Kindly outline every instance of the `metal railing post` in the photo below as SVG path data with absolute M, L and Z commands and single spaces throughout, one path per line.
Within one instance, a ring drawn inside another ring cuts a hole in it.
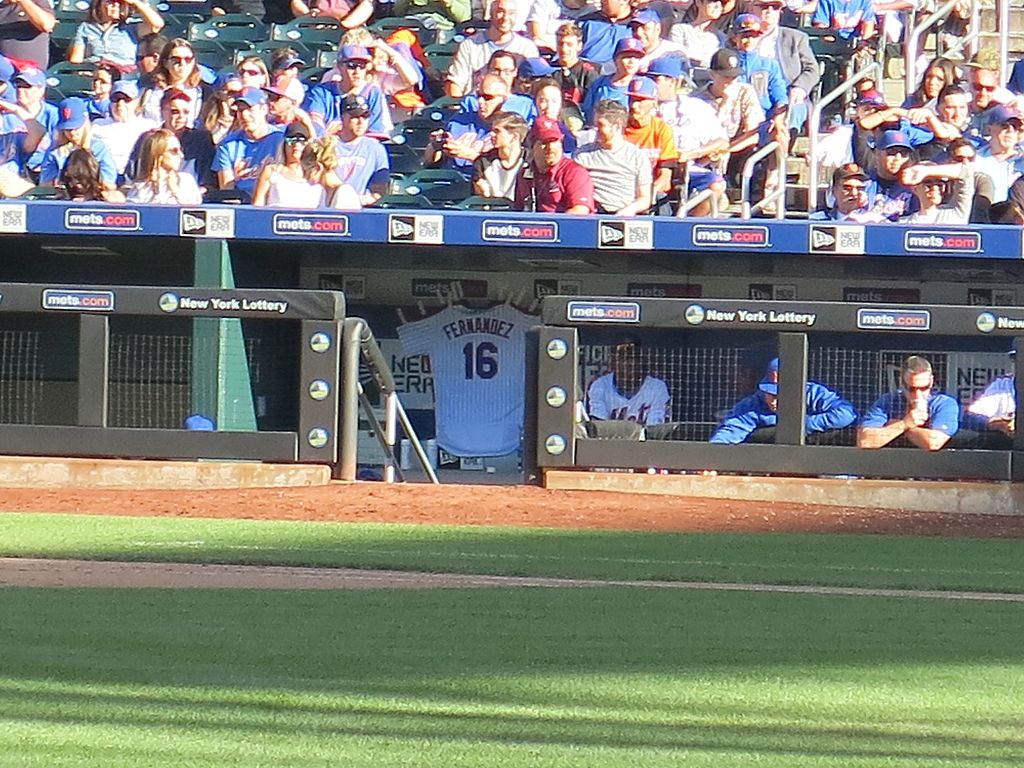
M 384 433 L 385 443 L 388 449 L 386 453 L 386 460 L 384 468 L 384 483 L 394 484 L 396 471 L 395 462 L 395 449 L 397 433 L 397 410 L 398 396 L 393 390 L 385 393 L 384 397 L 385 423 Z
M 819 165 L 817 154 L 821 115 L 825 107 L 846 93 L 854 89 L 857 83 L 875 74 L 882 75 L 882 68 L 877 62 L 873 62 L 826 94 L 812 107 L 809 119 L 808 129 L 810 169 L 808 203 L 808 213 L 813 212 L 817 205 Z
M 762 209 L 773 202 L 781 201 L 776 207 L 775 218 L 780 219 L 785 219 L 785 203 L 786 181 L 785 163 L 787 155 L 782 145 L 776 141 L 772 141 L 750 156 L 744 164 L 741 175 L 741 218 L 750 219 L 754 211 Z M 779 175 L 779 183 L 776 190 L 762 199 L 752 206 L 750 202 L 750 187 L 753 175 L 753 170 L 757 163 L 771 154 L 775 154 Z
M 906 36 L 905 65 L 905 94 L 909 95 L 914 91 L 917 85 L 917 57 L 921 48 L 920 40 L 925 33 L 948 16 L 959 0 L 949 0 L 915 26 Z
M 361 338 L 365 322 L 358 318 L 349 318 L 344 321 L 342 343 L 340 424 L 339 433 L 339 476 L 342 480 L 355 481 L 357 473 L 358 449 L 359 392 L 359 369 L 361 349 Z

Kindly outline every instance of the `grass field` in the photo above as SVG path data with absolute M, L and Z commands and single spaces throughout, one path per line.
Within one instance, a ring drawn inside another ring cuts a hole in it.
M 786 594 L 717 593 L 631 588 L 557 589 L 553 588 L 342 592 L 1 589 L 0 596 L 0 766 L 401 766 L 434 767 L 690 766 L 782 768 L 1024 766 L 1024 609 L 1020 604 Z M 702 579 L 1024 591 L 1023 542 L 866 537 L 681 535 L 59 516 L 0 515 L 0 554 L 151 560 L 306 563 L 593 577 Z

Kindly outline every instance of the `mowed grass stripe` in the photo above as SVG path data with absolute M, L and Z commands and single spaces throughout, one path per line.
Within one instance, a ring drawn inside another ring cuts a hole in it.
M 600 579 L 733 582 L 1003 592 L 1024 592 L 1024 540 L 964 539 L 839 535 L 686 534 L 580 530 L 357 524 L 179 518 L 143 518 L 0 513 L 0 556 L 45 557 L 117 560 L 297 565 Z
M 315 765 L 510 768 L 542 766 L 649 767 L 758 765 L 773 768 L 1013 766 L 1024 764 L 1019 692 L 1024 681 L 1020 608 L 1004 605 L 627 589 L 463 590 L 315 593 L 0 589 L 0 764 L 23 766 L 311 766 Z

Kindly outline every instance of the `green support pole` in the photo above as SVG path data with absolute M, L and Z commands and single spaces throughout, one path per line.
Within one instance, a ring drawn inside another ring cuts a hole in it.
M 235 431 L 257 431 L 257 426 L 252 390 L 240 319 L 199 318 L 193 320 L 192 341 L 192 411 L 207 416 L 215 421 L 218 430 Z M 231 259 L 227 241 L 197 239 L 194 248 L 194 286 L 204 288 L 235 288 Z

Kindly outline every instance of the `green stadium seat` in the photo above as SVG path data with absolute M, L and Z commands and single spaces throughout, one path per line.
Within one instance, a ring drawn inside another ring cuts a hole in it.
M 50 35 L 51 46 L 61 51 L 66 51 L 74 37 L 79 25 L 85 20 L 81 16 L 76 18 L 58 19 L 57 23 Z
M 58 0 L 54 8 L 54 13 L 58 19 L 67 18 L 77 18 L 82 21 L 90 6 L 89 0 Z
M 54 64 L 47 70 L 46 75 L 47 86 L 65 97 L 90 92 L 92 88 L 92 81 L 95 70 L 95 65 L 91 63 L 80 63 L 74 64 L 67 61 Z
M 385 195 L 378 199 L 370 208 L 393 209 L 432 209 L 435 207 L 428 198 L 421 195 L 414 195 L 397 193 Z
M 430 142 L 430 135 L 435 131 L 443 127 L 443 122 L 417 116 L 396 125 L 392 134 L 392 142 L 399 144 L 404 144 L 416 151 L 422 152 Z
M 190 25 L 201 23 L 205 20 L 202 15 L 191 13 L 178 13 L 176 14 L 164 14 L 162 17 L 164 21 L 165 25 L 160 34 L 169 39 L 181 37 L 185 37 L 188 33 Z
M 458 203 L 455 207 L 461 210 L 503 211 L 512 210 L 513 206 L 513 201 L 506 198 L 495 198 L 476 195 L 472 195 Z
M 459 172 L 446 169 L 424 169 L 400 181 L 398 186 L 400 191 L 408 195 L 420 195 L 430 200 L 434 207 L 453 207 L 473 194 L 470 182 Z
M 288 44 L 303 44 L 308 46 L 317 43 L 327 43 L 333 45 L 338 45 L 345 30 L 341 26 L 339 21 L 330 17 L 316 16 L 303 16 L 295 19 L 285 24 L 273 24 L 270 31 L 270 40 Z
M 28 190 L 20 199 L 29 200 L 54 200 L 59 198 L 59 191 L 53 186 L 37 186 Z
M 438 110 L 451 114 L 459 111 L 461 103 L 461 99 L 456 97 L 444 96 L 436 99 L 426 106 L 421 112 L 430 112 Z
M 202 39 L 189 41 L 193 48 L 200 63 L 214 70 L 219 70 L 233 64 L 235 56 L 240 52 L 243 56 L 251 52 L 251 48 L 245 48 L 240 45 L 233 47 L 226 47 L 216 41 Z
M 190 41 L 206 40 L 216 42 L 228 48 L 237 48 L 239 43 L 250 49 L 256 42 L 267 40 L 269 32 L 267 26 L 257 18 L 246 14 L 228 14 L 223 16 L 214 17 L 207 21 L 191 24 L 188 29 L 188 37 Z
M 423 169 L 423 152 L 418 152 L 406 144 L 402 143 L 385 142 L 384 146 L 388 156 L 390 171 L 392 179 L 403 179 L 410 176 Z

